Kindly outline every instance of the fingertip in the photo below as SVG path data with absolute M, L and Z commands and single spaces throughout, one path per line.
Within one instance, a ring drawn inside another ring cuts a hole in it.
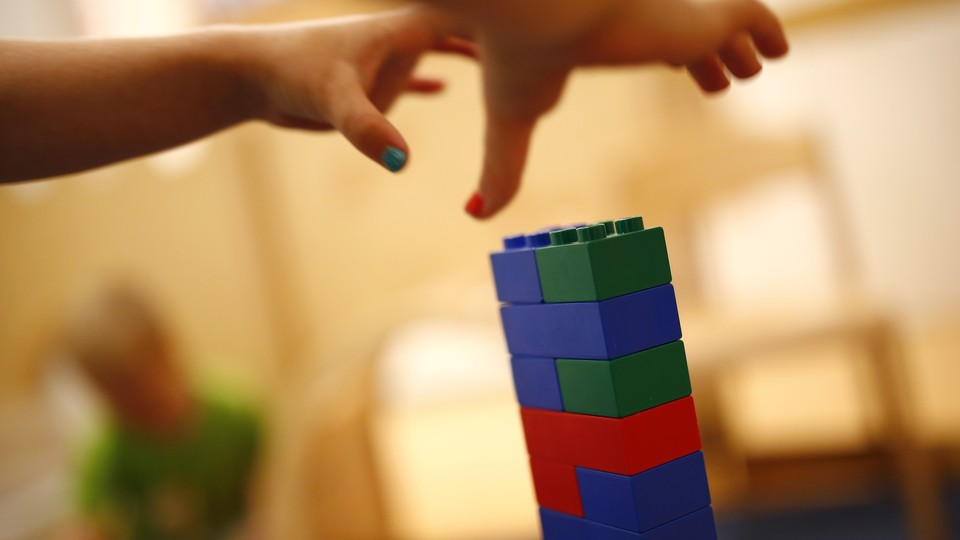
M 409 149 L 399 131 L 367 97 L 363 90 L 351 80 L 345 86 L 332 108 L 330 122 L 360 152 L 389 171 L 396 173 L 403 169 L 409 161 Z
M 709 94 L 718 94 L 727 90 L 730 86 L 730 79 L 725 78 L 722 82 L 715 87 L 705 89 L 703 90 Z
M 723 65 L 718 56 L 708 56 L 708 57 L 688 65 L 687 68 L 690 74 L 703 91 L 707 93 L 716 93 L 726 89 L 731 85 L 730 80 L 725 71 Z
M 378 113 L 371 113 L 367 118 L 367 120 L 349 124 L 347 128 L 341 130 L 346 137 L 357 149 L 391 173 L 397 173 L 404 169 L 408 163 L 410 151 L 403 138 L 394 126 L 384 117 Z
M 437 52 L 449 53 L 462 56 L 476 60 L 479 59 L 479 48 L 476 43 L 467 39 L 456 37 L 446 37 L 433 46 L 433 50 Z
M 445 81 L 441 79 L 429 77 L 414 77 L 407 83 L 407 91 L 422 94 L 434 94 L 443 91 L 446 87 Z
M 790 47 L 783 27 L 778 17 L 764 5 L 759 4 L 760 16 L 750 27 L 750 34 L 758 52 L 766 58 L 779 58 L 785 56 L 789 51 Z
M 729 72 L 739 79 L 746 79 L 757 75 L 762 69 L 762 65 L 749 41 L 748 37 L 744 34 L 737 34 L 721 47 L 719 55 Z
M 732 83 L 729 78 L 725 78 L 721 81 L 717 81 L 713 86 L 705 87 L 701 87 L 704 92 L 711 95 L 718 94 L 722 93 L 729 89 Z
M 408 153 L 404 150 L 398 147 L 390 145 L 386 147 L 380 156 L 380 163 L 388 170 L 393 173 L 397 173 L 403 169 L 406 165 L 408 160 Z
M 773 59 L 783 57 L 789 52 L 790 46 L 784 34 L 782 32 L 778 33 L 770 34 L 759 33 L 752 36 L 757 49 L 764 57 Z
M 479 192 L 475 192 L 467 202 L 464 208 L 465 212 L 476 219 L 483 219 L 487 216 L 484 215 L 484 200 Z
M 535 123 L 535 119 L 513 117 L 488 111 L 487 131 L 485 137 L 485 152 L 482 172 L 477 190 L 468 202 L 465 211 L 477 219 L 487 219 L 498 213 L 512 201 L 519 189 L 532 133 Z

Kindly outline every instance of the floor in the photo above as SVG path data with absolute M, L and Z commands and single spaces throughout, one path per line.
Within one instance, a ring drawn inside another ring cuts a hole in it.
M 908 536 L 903 512 L 896 500 L 892 499 L 874 503 L 819 509 L 798 510 L 780 514 L 727 516 L 718 526 L 719 538 L 723 540 L 913 540 Z M 954 540 L 960 540 L 960 488 L 952 492 L 948 498 L 948 508 Z

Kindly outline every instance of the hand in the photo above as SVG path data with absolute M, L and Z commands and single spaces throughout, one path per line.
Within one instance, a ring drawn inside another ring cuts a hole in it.
M 560 17 L 562 24 L 551 24 L 553 15 L 550 9 L 539 10 L 542 24 L 528 26 L 522 31 L 507 31 L 494 20 L 481 21 L 477 30 L 484 72 L 487 115 L 486 151 L 479 189 L 467 204 L 467 212 L 478 218 L 487 218 L 498 212 L 512 199 L 519 187 L 532 133 L 538 119 L 552 108 L 559 99 L 569 73 L 580 65 L 638 65 L 658 62 L 685 67 L 704 92 L 716 92 L 730 85 L 726 70 L 738 78 L 752 77 L 761 70 L 759 55 L 774 58 L 786 54 L 788 47 L 779 20 L 758 0 L 596 0 L 592 3 L 574 2 L 565 3 L 581 11 L 594 7 L 594 12 Z M 564 3 L 560 2 L 554 11 L 561 11 Z
M 413 8 L 380 15 L 310 23 L 253 27 L 217 27 L 179 35 L 146 38 L 45 41 L 0 40 L 0 150 L 0 183 L 45 178 L 82 171 L 178 146 L 249 120 L 262 119 L 283 126 L 310 129 L 337 128 L 364 153 L 394 172 L 404 166 L 409 151 L 401 136 L 382 114 L 403 91 L 435 92 L 443 82 L 411 75 L 422 53 L 432 49 L 474 54 L 472 45 L 449 38 L 456 29 L 448 16 L 427 8 Z
M 428 8 L 414 8 L 373 16 L 360 16 L 309 23 L 268 27 L 251 36 L 256 42 L 252 48 L 259 51 L 253 71 L 255 84 L 261 96 L 258 116 L 276 125 L 311 130 L 338 129 L 359 151 L 395 173 L 406 164 L 409 148 L 397 129 L 383 115 L 403 92 L 433 93 L 443 88 L 443 81 L 415 76 L 413 72 L 421 55 L 432 50 L 475 56 L 476 52 L 472 44 L 452 37 L 456 27 L 450 18 Z

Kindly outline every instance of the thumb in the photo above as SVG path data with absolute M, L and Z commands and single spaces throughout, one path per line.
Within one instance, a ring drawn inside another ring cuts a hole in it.
M 339 93 L 339 98 L 331 105 L 329 116 L 331 125 L 345 136 L 348 141 L 362 153 L 388 170 L 395 173 L 400 171 L 406 164 L 409 153 L 409 148 L 397 129 L 390 123 L 384 115 L 369 99 L 358 83 L 352 88 L 343 88 Z

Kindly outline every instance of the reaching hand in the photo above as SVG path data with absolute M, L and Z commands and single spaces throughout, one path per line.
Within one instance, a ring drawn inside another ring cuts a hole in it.
M 758 54 L 771 59 L 786 54 L 788 46 L 779 21 L 763 4 L 753 0 L 596 0 L 579 5 L 596 6 L 594 13 L 580 13 L 576 21 L 566 17 L 561 25 L 551 25 L 551 10 L 543 10 L 540 24 L 527 26 L 527 30 L 507 32 L 493 20 L 481 21 L 477 30 L 484 72 L 487 115 L 486 152 L 478 191 L 467 204 L 467 212 L 479 218 L 487 218 L 498 212 L 512 199 L 519 187 L 531 136 L 537 120 L 557 103 L 570 72 L 580 65 L 638 65 L 656 62 L 685 67 L 705 92 L 715 92 L 730 86 L 727 71 L 740 79 L 750 77 L 762 70 Z M 555 6 L 558 11 L 577 2 L 560 2 Z
M 417 7 L 383 14 L 299 24 L 211 28 L 175 36 L 128 39 L 41 41 L 0 40 L 0 159 L 0 183 L 49 177 L 86 170 L 180 145 L 254 118 L 280 125 L 308 129 L 338 129 L 365 154 L 392 171 L 401 169 L 409 152 L 401 136 L 382 114 L 403 91 L 432 92 L 441 89 L 443 82 L 412 75 L 421 54 L 433 49 L 474 55 L 473 45 L 452 39 L 453 19 L 431 8 Z
M 443 81 L 415 76 L 413 71 L 422 54 L 432 50 L 457 53 L 472 56 L 476 54 L 471 44 L 451 37 L 454 27 L 452 21 L 438 12 L 425 8 L 415 8 L 373 16 L 361 16 L 310 23 L 272 27 L 259 31 L 259 64 L 257 84 L 265 98 L 259 116 L 279 126 L 318 130 L 337 129 L 359 150 L 373 160 L 395 172 L 405 165 L 409 150 L 402 136 L 384 115 L 402 92 L 433 93 L 443 88 Z M 311 50 L 326 57 L 314 57 Z

